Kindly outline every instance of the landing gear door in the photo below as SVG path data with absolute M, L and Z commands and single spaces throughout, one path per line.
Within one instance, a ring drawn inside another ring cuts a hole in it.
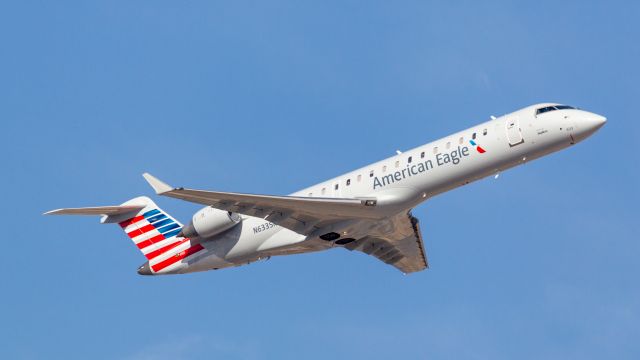
M 524 143 L 524 141 L 520 127 L 518 117 L 510 117 L 506 119 L 506 131 L 508 140 L 511 147 Z

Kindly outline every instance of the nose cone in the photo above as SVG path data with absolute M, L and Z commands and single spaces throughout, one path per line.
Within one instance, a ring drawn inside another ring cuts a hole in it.
M 590 130 L 595 131 L 597 130 L 605 124 L 607 119 L 603 116 L 595 114 L 592 115 L 594 116 L 589 117 L 584 120 L 584 122 L 587 128 L 592 129 Z
M 576 123 L 576 130 L 575 136 L 577 141 L 583 140 L 590 136 L 603 126 L 607 120 L 604 116 L 592 113 L 588 113 L 590 114 L 579 119 Z
M 147 262 L 140 266 L 137 271 L 139 275 L 152 275 L 151 268 L 150 270 L 149 262 Z

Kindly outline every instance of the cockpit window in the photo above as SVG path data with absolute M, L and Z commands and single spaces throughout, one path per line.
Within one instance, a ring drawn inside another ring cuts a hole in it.
M 536 115 L 556 110 L 574 109 L 576 108 L 571 106 L 565 105 L 557 105 L 553 106 L 549 106 L 537 109 L 536 111 Z
M 545 107 L 538 109 L 537 108 L 536 115 L 537 115 L 551 111 L 557 110 L 556 109 L 556 108 L 552 106 L 547 106 L 549 107 Z

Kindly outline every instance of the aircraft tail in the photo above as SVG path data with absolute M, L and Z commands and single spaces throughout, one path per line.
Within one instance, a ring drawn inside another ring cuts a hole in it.
M 134 213 L 130 213 L 124 216 L 115 217 L 111 215 L 104 217 L 100 222 L 107 223 L 117 222 L 122 229 L 149 261 L 182 243 L 176 236 L 182 228 L 182 224 L 161 209 L 150 199 L 146 197 L 141 197 L 130 200 L 122 205 L 144 201 L 146 206 Z
M 117 223 L 149 261 L 189 240 L 188 238 L 176 237 L 183 225 L 161 209 L 148 197 L 142 196 L 130 200 L 118 206 L 108 206 L 100 207 L 59 209 L 47 212 L 46 215 L 103 215 L 100 223 Z

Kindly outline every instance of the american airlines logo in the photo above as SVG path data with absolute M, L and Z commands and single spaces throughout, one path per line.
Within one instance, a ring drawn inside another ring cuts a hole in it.
M 417 176 L 434 168 L 450 164 L 455 165 L 459 164 L 462 158 L 469 156 L 470 152 L 468 146 L 458 146 L 456 149 L 448 153 L 439 153 L 435 155 L 435 159 L 430 159 L 414 164 L 407 164 L 405 168 L 386 175 L 374 178 L 373 189 L 375 189 L 399 182 L 405 179 L 413 176 Z M 472 140 L 471 143 L 480 154 L 486 152 Z
M 486 151 L 473 140 L 469 140 L 470 144 L 475 148 L 478 153 L 485 153 Z

